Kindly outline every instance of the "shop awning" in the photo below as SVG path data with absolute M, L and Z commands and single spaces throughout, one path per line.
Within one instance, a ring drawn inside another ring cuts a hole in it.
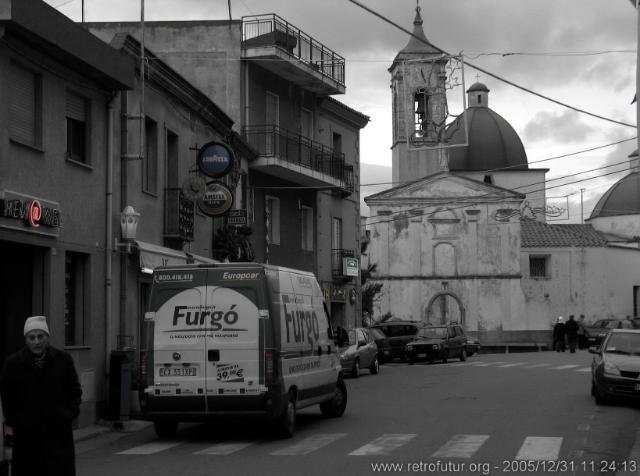
M 140 241 L 136 241 L 140 260 L 140 266 L 142 270 L 152 270 L 159 266 L 190 264 L 197 263 L 195 264 L 217 263 L 218 261 L 205 257 L 153 244 Z

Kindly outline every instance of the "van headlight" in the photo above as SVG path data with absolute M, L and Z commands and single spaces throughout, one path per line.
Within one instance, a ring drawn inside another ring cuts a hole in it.
M 439 349 L 439 345 L 437 344 L 435 344 L 431 347 L 435 350 L 438 350 Z
M 408 351 L 412 351 L 413 350 L 413 346 L 410 344 L 409 343 L 406 347 L 407 352 Z

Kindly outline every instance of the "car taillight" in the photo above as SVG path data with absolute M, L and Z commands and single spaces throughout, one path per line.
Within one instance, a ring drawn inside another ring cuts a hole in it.
M 274 351 L 268 350 L 265 353 L 265 383 L 268 384 L 274 383 L 275 379 L 275 366 Z

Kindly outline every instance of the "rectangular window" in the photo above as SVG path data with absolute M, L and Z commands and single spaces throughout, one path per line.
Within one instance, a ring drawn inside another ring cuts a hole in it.
M 85 280 L 87 277 L 87 272 L 86 267 L 87 259 L 86 255 L 72 252 L 66 252 L 65 259 L 65 309 L 64 314 L 65 346 L 73 346 L 84 345 L 85 296 Z
M 334 154 L 338 155 L 342 154 L 343 150 L 342 145 L 342 135 L 337 133 L 333 133 L 332 140 L 332 146 L 334 153 Z
M 280 244 L 280 201 L 278 197 L 267 196 L 265 202 L 265 221 L 267 233 L 267 236 L 269 244 L 278 245 Z
M 145 120 L 145 148 L 143 160 L 143 191 L 154 194 L 157 194 L 158 163 L 158 138 L 157 123 L 151 119 L 147 118 Z
M 313 120 L 312 111 L 303 107 L 301 114 L 301 135 L 309 139 L 313 140 Z
M 535 278 L 545 278 L 548 276 L 547 274 L 548 256 L 529 256 L 529 271 L 530 277 Z
M 12 62 L 10 69 L 9 80 L 9 98 L 10 102 L 9 115 L 9 133 L 12 140 L 35 147 L 40 147 L 42 143 L 42 114 L 41 97 L 42 83 L 41 76 Z
M 302 243 L 302 249 L 308 251 L 313 251 L 314 247 L 313 220 L 313 209 L 309 207 L 303 206 L 301 208 Z
M 83 163 L 89 163 L 87 150 L 88 118 L 89 103 L 87 99 L 67 90 L 66 99 L 66 109 L 65 113 L 66 121 L 66 128 L 67 158 Z

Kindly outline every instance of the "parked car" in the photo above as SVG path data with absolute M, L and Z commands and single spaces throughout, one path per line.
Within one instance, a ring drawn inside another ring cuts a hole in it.
M 477 353 L 478 353 L 481 348 L 481 346 L 480 341 L 476 338 L 472 338 L 474 337 L 467 336 L 467 344 L 466 346 L 467 356 L 471 356 Z
M 391 360 L 391 346 L 389 340 L 382 330 L 377 328 L 373 328 L 369 327 L 368 330 L 370 334 L 373 338 L 378 348 L 378 360 L 381 365 L 390 360 Z
M 398 358 L 404 359 L 404 349 L 406 344 L 412 340 L 423 323 L 419 321 L 401 320 L 393 320 L 375 324 L 369 329 L 378 329 L 384 333 L 388 339 L 388 343 L 390 350 L 388 358 L 385 354 L 384 361 L 386 362 Z
M 462 327 L 456 324 L 450 324 L 446 325 L 429 325 L 422 327 L 412 341 L 405 345 L 405 352 L 407 360 L 412 364 L 417 361 L 427 361 L 432 363 L 436 360 L 440 360 L 444 363 L 447 363 L 449 358 L 454 357 L 458 357 L 461 361 L 465 361 L 467 357 L 467 339 Z
M 362 368 L 367 368 L 371 374 L 378 374 L 379 370 L 378 348 L 374 339 L 369 331 L 364 328 L 356 328 L 347 330 L 348 338 L 346 342 L 342 342 L 339 351 L 343 372 L 354 378 L 359 378 Z
M 630 320 L 625 319 L 607 318 L 597 320 L 593 323 L 584 326 L 586 343 L 587 347 L 596 346 L 600 345 L 604 338 L 611 329 L 630 329 L 635 327 Z
M 595 397 L 596 404 L 600 405 L 607 404 L 612 397 L 640 397 L 640 330 L 632 329 L 612 329 L 605 337 L 600 347 L 590 347 L 588 351 L 594 355 L 591 367 L 592 382 L 591 389 L 591 395 Z

